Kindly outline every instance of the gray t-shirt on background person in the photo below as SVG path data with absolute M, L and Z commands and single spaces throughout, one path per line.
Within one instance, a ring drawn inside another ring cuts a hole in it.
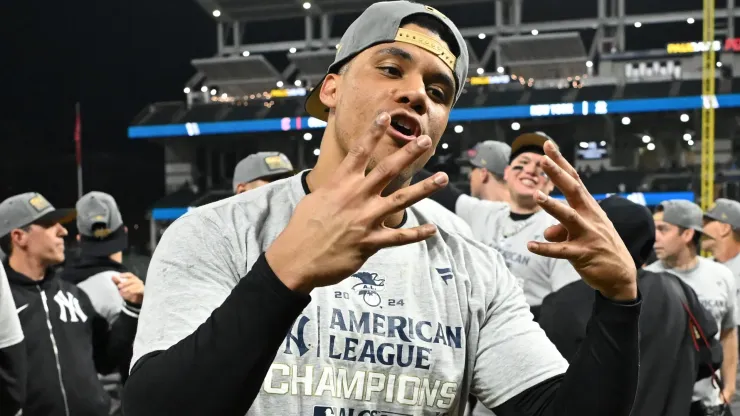
M 492 409 L 530 387 L 564 372 L 568 365 L 533 319 L 521 290 L 497 251 L 439 226 L 439 232 L 424 242 L 382 250 L 370 258 L 356 274 L 333 286 L 314 289 L 312 299 L 282 343 L 248 415 L 318 415 L 359 413 L 363 410 L 400 414 L 463 414 L 470 393 Z M 192 333 L 220 306 L 241 279 L 286 226 L 298 202 L 306 195 L 300 175 L 192 210 L 168 227 L 152 259 L 134 350 L 133 363 L 149 352 L 167 349 Z M 407 210 L 406 228 L 415 227 L 425 215 L 414 207 Z
M 543 234 L 547 228 L 559 222 L 542 209 L 527 219 L 516 221 L 511 218 L 509 203 L 482 200 L 464 194 L 456 200 L 456 213 L 472 227 L 475 239 L 500 252 L 503 256 L 509 269 L 522 286 L 528 304 L 532 306 L 540 305 L 545 296 L 572 282 L 580 280 L 580 276 L 568 261 L 540 256 L 530 252 L 527 247 L 528 241 L 545 241 Z
M 657 261 L 647 266 L 645 270 L 656 272 L 669 272 L 679 277 L 695 291 L 701 304 L 714 318 L 720 330 L 715 337 L 719 340 L 721 331 L 735 328 L 738 324 L 738 310 L 735 278 L 730 270 L 721 264 L 699 256 L 697 264 L 694 268 L 687 270 L 666 269 L 661 261 Z M 700 400 L 708 405 L 715 406 L 722 404 L 719 389 L 713 386 L 711 378 L 698 381 L 695 385 L 693 400 L 696 401 Z
M 0 263 L 0 349 L 6 348 L 17 344 L 24 340 L 24 336 L 18 314 L 22 312 L 26 305 L 16 310 L 16 308 L 8 280 L 2 263 Z

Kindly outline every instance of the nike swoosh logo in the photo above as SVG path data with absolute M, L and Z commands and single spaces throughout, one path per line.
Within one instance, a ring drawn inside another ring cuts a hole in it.
M 22 306 L 21 306 L 16 309 L 17 314 L 18 314 L 24 310 L 30 305 L 26 304 Z

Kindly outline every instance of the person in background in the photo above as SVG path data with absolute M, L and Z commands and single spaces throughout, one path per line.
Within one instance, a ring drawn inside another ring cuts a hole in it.
M 97 374 L 113 373 L 129 349 L 136 332 L 138 308 L 126 306 L 129 313 L 121 314 L 112 325 L 96 311 L 88 296 L 80 288 L 57 277 L 53 268 L 65 261 L 64 241 L 67 231 L 62 224 L 72 221 L 77 213 L 72 209 L 57 210 L 39 193 L 26 193 L 11 197 L 0 203 L 0 245 L 8 255 L 5 267 L 25 339 L 27 358 L 26 398 L 22 406 L 23 416 L 67 416 L 74 415 L 107 416 L 110 410 L 110 397 L 104 390 Z
M 718 328 L 713 318 L 701 305 L 694 291 L 674 275 L 665 272 L 657 273 L 641 270 L 652 252 L 655 239 L 655 227 L 650 211 L 645 207 L 618 196 L 613 196 L 601 201 L 600 205 L 614 225 L 631 254 L 638 272 L 638 284 L 645 303 L 640 318 L 640 348 L 641 362 L 640 377 L 632 415 L 668 416 L 689 415 L 694 384 L 697 380 L 711 375 L 713 368 L 720 368 L 722 352 L 721 346 L 715 338 Z M 585 336 L 594 301 L 594 290 L 582 281 L 572 283 L 545 297 L 542 303 L 540 325 L 566 359 L 572 362 Z M 689 328 L 689 317 L 683 307 L 685 302 L 698 321 L 712 348 L 706 348 L 701 337 L 695 338 Z M 707 354 L 711 358 L 710 362 L 703 362 Z M 692 337 L 701 348 L 698 352 Z
M 279 152 L 260 152 L 248 156 L 239 162 L 235 168 L 233 178 L 233 190 L 235 194 L 240 194 L 249 190 L 263 186 L 277 180 L 289 177 L 295 173 L 291 162 L 285 155 Z
M 726 403 L 730 403 L 735 393 L 738 350 L 737 327 L 737 303 L 735 278 L 727 267 L 698 255 L 702 232 L 703 214 L 699 206 L 691 202 L 683 200 L 671 200 L 660 203 L 653 216 L 656 232 L 654 248 L 658 261 L 647 266 L 644 270 L 655 272 L 668 272 L 678 276 L 695 291 L 702 305 L 711 314 L 719 329 L 718 335 L 723 351 L 723 361 L 719 374 L 723 385 L 722 389 L 713 385 L 711 378 L 696 382 L 693 399 L 692 414 L 701 414 L 702 408 L 717 412 L 724 408 Z
M 80 247 L 80 256 L 65 267 L 61 275 L 62 279 L 78 286 L 87 294 L 97 313 L 105 318 L 111 326 L 121 313 L 131 314 L 131 309 L 138 309 L 143 300 L 144 285 L 141 279 L 129 271 L 123 264 L 123 252 L 128 246 L 127 228 L 124 224 L 118 205 L 112 196 L 101 192 L 93 191 L 80 198 L 76 204 L 77 218 L 78 240 Z M 119 363 L 121 381 L 125 382 L 130 362 L 130 357 Z M 132 350 L 132 343 L 129 347 L 129 356 Z
M 728 199 L 721 198 L 716 200 L 715 204 L 709 211 L 704 214 L 704 220 L 703 233 L 710 238 L 702 238 L 702 248 L 712 254 L 714 260 L 728 267 L 734 275 L 736 285 L 738 306 L 740 303 L 740 202 Z M 732 412 L 740 415 L 740 393 L 736 390 L 732 405 Z M 740 375 L 735 377 L 737 386 L 737 379 Z
M 468 164 L 473 167 L 469 175 L 471 196 L 482 200 L 506 202 L 511 202 L 510 192 L 505 179 L 505 172 L 508 165 L 511 154 L 511 147 L 503 142 L 491 140 L 487 140 L 479 143 L 472 149 L 468 150 L 467 157 L 462 160 L 462 164 Z
M 0 415 L 15 415 L 24 403 L 27 377 L 27 357 L 22 329 L 18 315 L 22 310 L 16 308 L 4 268 L 0 262 Z
M 504 174 L 510 198 L 508 202 L 485 200 L 466 195 L 453 186 L 447 186 L 430 197 L 458 215 L 470 225 L 477 240 L 499 251 L 503 256 L 509 269 L 518 280 L 533 314 L 537 320 L 543 297 L 567 284 L 580 279 L 567 261 L 535 255 L 527 249 L 527 241 L 544 241 L 544 231 L 558 222 L 535 202 L 535 193 L 540 191 L 547 195 L 551 193 L 554 187 L 542 168 L 544 156 L 543 146 L 550 138 L 542 132 L 522 134 L 513 141 Z M 502 154 L 494 155 L 495 149 L 503 153 L 503 148 L 486 147 L 479 163 L 485 158 L 486 162 L 501 159 Z M 484 194 L 483 188 L 472 182 L 476 175 L 471 176 L 471 192 Z M 415 180 L 422 180 L 432 174 L 422 170 Z

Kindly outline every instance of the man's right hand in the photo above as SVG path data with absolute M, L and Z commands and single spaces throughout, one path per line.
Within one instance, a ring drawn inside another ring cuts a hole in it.
M 364 135 L 356 141 L 330 180 L 307 196 L 297 205 L 290 222 L 266 252 L 266 258 L 271 268 L 286 286 L 293 290 L 308 293 L 314 288 L 336 284 L 355 272 L 375 253 L 383 248 L 405 245 L 425 240 L 436 232 L 436 227 L 431 223 L 408 229 L 390 229 L 382 223 L 389 215 L 404 210 L 418 201 L 427 197 L 448 183 L 447 174 L 439 173 L 419 183 L 399 190 L 385 197 L 380 195 L 387 185 L 433 145 L 429 136 L 421 136 L 385 158 L 366 175 L 366 170 L 372 154 L 378 142 L 384 135 L 390 124 L 390 116 L 383 112 Z

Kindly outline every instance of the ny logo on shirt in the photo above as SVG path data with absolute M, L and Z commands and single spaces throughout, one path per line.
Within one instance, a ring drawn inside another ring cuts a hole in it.
M 68 292 L 66 294 L 60 290 L 53 298 L 59 306 L 60 312 L 60 320 L 63 322 L 86 322 L 88 318 L 82 309 L 77 298 Z

